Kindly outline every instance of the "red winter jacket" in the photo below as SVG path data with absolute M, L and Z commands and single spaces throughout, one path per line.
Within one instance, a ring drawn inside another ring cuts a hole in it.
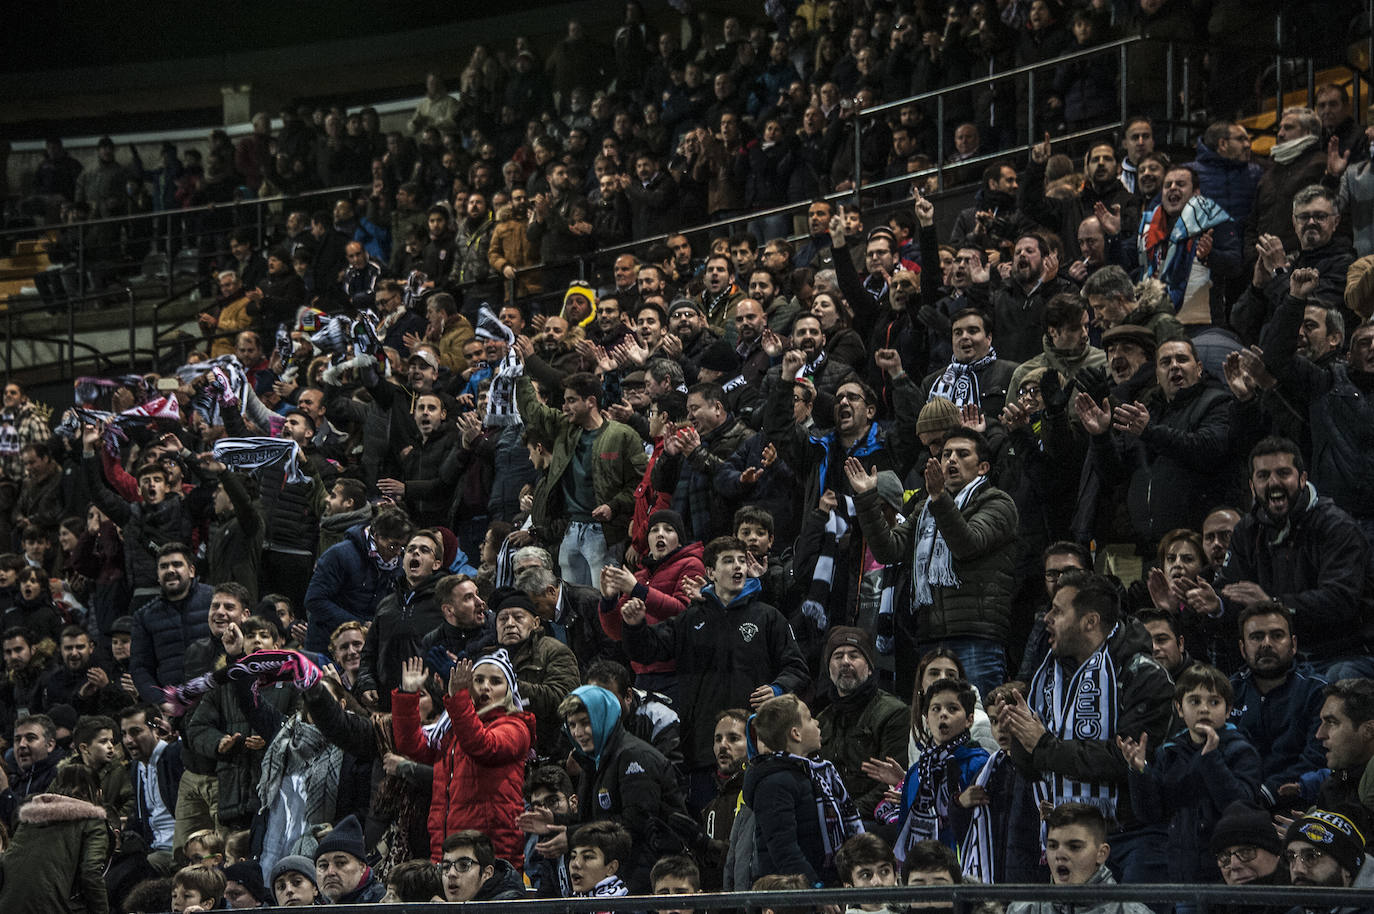
M 535 716 L 528 712 L 509 713 L 499 707 L 478 718 L 467 690 L 443 700 L 451 722 L 437 749 L 426 741 L 419 713 L 419 694 L 395 691 L 392 697 L 392 725 L 396 749 L 410 759 L 434 766 L 434 779 L 428 823 L 433 861 L 441 860 L 443 839 L 452 832 L 475 828 L 492 839 L 496 855 L 508 861 L 519 870 L 523 867 L 525 836 L 516 821 L 523 808 L 524 767 L 534 738 Z
M 656 510 L 672 508 L 672 492 L 661 493 L 654 489 L 651 482 L 652 474 L 656 460 L 664 453 L 662 436 L 654 439 L 652 452 L 648 458 L 644 473 L 633 494 L 634 500 L 634 511 L 630 527 L 629 544 L 635 551 L 637 555 L 642 557 L 648 555 L 648 519 Z
M 630 597 L 637 597 L 644 600 L 646 607 L 646 622 L 656 624 L 681 613 L 689 603 L 682 590 L 682 580 L 688 576 L 699 577 L 704 576 L 703 543 L 694 542 L 681 547 L 650 569 L 647 564 L 648 560 L 634 574 L 638 583 L 629 594 L 620 596 L 614 603 L 603 597 L 599 605 L 602 627 L 608 637 L 616 641 L 622 640 L 622 620 L 619 607 Z M 675 672 L 675 661 L 662 661 L 648 664 L 632 662 L 631 666 L 636 673 Z

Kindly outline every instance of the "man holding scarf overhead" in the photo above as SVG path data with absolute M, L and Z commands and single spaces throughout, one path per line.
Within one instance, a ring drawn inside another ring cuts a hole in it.
M 1212 325 L 1212 289 L 1217 288 L 1216 300 L 1219 307 L 1225 308 L 1221 293 L 1226 281 L 1240 273 L 1244 266 L 1237 229 L 1229 214 L 1217 203 L 1201 195 L 1199 178 L 1192 166 L 1180 165 L 1166 171 L 1158 204 L 1144 211 L 1138 231 L 1137 247 L 1142 267 L 1141 279 L 1156 278 L 1165 284 L 1179 320 L 1184 325 Z
M 888 565 L 910 560 L 917 639 L 925 650 L 947 648 L 957 653 L 970 679 L 985 695 L 1005 680 L 1005 641 L 1009 632 L 1012 573 L 1015 563 L 1018 514 L 1011 496 L 992 485 L 987 476 L 991 468 L 988 441 L 978 432 L 959 426 L 946 434 L 940 457 L 927 460 L 924 473 L 927 498 L 918 515 L 892 526 L 884 515 L 877 489 L 878 474 L 851 456 L 844 465 L 857 510 L 860 528 L 875 559 Z

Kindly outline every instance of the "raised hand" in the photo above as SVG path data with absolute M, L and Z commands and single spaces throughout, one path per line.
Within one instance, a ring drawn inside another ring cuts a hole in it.
M 1120 234 L 1122 226 L 1121 211 L 1121 206 L 1117 204 L 1108 209 L 1103 202 L 1099 201 L 1094 204 L 1094 215 L 1098 220 L 1106 236 L 1110 237 Z
M 644 622 L 646 613 L 646 606 L 644 600 L 637 598 L 631 598 L 623 603 L 619 609 L 624 623 L 632 625 L 637 625 Z
M 831 217 L 829 225 L 829 233 L 832 243 L 832 248 L 844 248 L 846 241 L 843 218 L 840 214 L 836 214 Z
M 1172 610 L 1176 608 L 1169 582 L 1160 568 L 1152 566 L 1147 577 L 1147 587 L 1155 608 L 1162 610 Z
M 403 662 L 402 671 L 399 686 L 401 692 L 418 692 L 423 688 L 426 676 L 422 659 L 418 657 L 411 657 Z
M 1277 385 L 1277 380 L 1272 376 L 1263 360 L 1263 350 L 1257 345 L 1253 344 L 1237 353 L 1242 367 L 1254 381 L 1259 388 L 1266 390 L 1271 389 Z
M 1198 237 L 1195 247 L 1195 258 L 1199 261 L 1204 261 L 1212 251 L 1214 242 L 1214 233 L 1212 229 L 1208 229 L 1202 235 Z
M 450 670 L 448 679 L 447 692 L 448 696 L 454 696 L 463 691 L 469 690 L 473 681 L 473 664 L 471 659 L 465 657 L 457 662 Z
M 906 771 L 901 764 L 891 757 L 881 759 L 871 758 L 861 764 L 862 773 L 873 779 L 895 789 L 902 782 L 906 775 Z
M 924 481 L 927 494 L 930 499 L 936 498 L 945 491 L 945 475 L 939 459 L 932 457 L 927 460 L 924 470 Z
M 1316 269 L 1309 267 L 1303 267 L 1293 271 L 1290 277 L 1289 294 L 1296 299 L 1308 299 L 1312 297 L 1318 286 L 1319 274 Z M 1337 139 L 1333 137 L 1333 142 Z
M 1249 402 L 1255 395 L 1257 385 L 1242 364 L 1239 352 L 1232 351 L 1226 357 L 1223 364 L 1223 371 L 1226 382 L 1233 395 L 1239 402 Z
M 1112 417 L 1113 428 L 1126 433 L 1138 436 L 1142 434 L 1149 422 L 1149 410 L 1137 401 L 1132 403 L 1124 403 L 1117 407 Z
M 877 467 L 866 468 L 858 458 L 851 456 L 844 461 L 844 470 L 852 492 L 856 495 L 876 489 L 878 474 Z
M 914 200 L 913 207 L 919 223 L 921 227 L 928 227 L 934 224 L 935 214 L 934 204 L 922 194 L 918 184 L 912 184 L 912 191 Z
M 818 510 L 824 513 L 828 513 L 834 511 L 838 506 L 838 498 L 833 489 L 826 489 L 821 495 L 818 501 Z
M 960 425 L 983 434 L 987 428 L 986 420 L 979 404 L 975 403 L 968 403 L 960 408 Z
M 783 340 L 779 337 L 777 333 L 770 328 L 766 328 L 761 335 L 761 345 L 765 353 L 771 358 L 776 358 L 783 353 L 785 346 Z
M 684 596 L 689 602 L 699 600 L 703 589 L 708 583 L 703 576 L 686 576 L 680 580 L 679 586 Z
M 1013 402 L 1008 402 L 1004 407 L 1000 420 L 1002 424 L 1006 429 L 1010 430 L 1028 425 L 1029 419 L 1029 411 L 1027 407 Z
M 805 355 L 800 349 L 788 349 L 783 355 L 781 374 L 781 379 L 785 381 L 794 378 L 799 370 L 805 365 L 806 359 Z
M 1043 284 L 1051 281 L 1058 275 L 1059 267 L 1059 258 L 1057 253 L 1052 251 L 1042 260 L 1042 269 L 1040 280 Z
M 887 375 L 894 377 L 902 373 L 903 367 L 900 355 L 896 349 L 883 348 L 874 350 L 873 357 L 874 364 Z
M 765 469 L 771 466 L 777 459 L 777 450 L 773 443 L 769 442 L 764 448 L 761 455 L 761 466 Z
M 1331 175 L 1338 178 L 1345 172 L 1349 163 L 1349 155 L 1342 152 L 1339 138 L 1333 135 L 1328 142 L 1326 160 L 1326 171 Z
M 1030 154 L 1032 162 L 1039 164 L 1047 163 L 1052 153 L 1052 146 L 1050 134 L 1047 130 L 1044 135 L 1044 140 L 1031 148 Z
M 1126 737 L 1116 737 L 1116 743 L 1129 766 L 1137 772 L 1144 771 L 1146 765 L 1148 741 L 1148 732 L 1142 732 L 1139 741 Z
M 1079 393 L 1074 402 L 1076 414 L 1086 431 L 1093 435 L 1105 434 L 1111 428 L 1111 409 L 1109 401 L 1104 398 L 1100 406 L 1091 396 L 1085 393 Z
M 1199 754 L 1205 755 L 1217 749 L 1219 745 L 1219 737 L 1217 732 L 1212 726 L 1205 724 L 1197 724 L 1197 731 L 1204 737 L 1204 744 Z

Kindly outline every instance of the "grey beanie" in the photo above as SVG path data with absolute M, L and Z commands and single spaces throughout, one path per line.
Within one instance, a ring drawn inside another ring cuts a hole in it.
M 272 900 L 275 901 L 275 882 L 280 875 L 290 872 L 296 872 L 305 876 L 318 891 L 318 886 L 315 862 L 309 858 L 301 855 L 289 855 L 279 859 L 273 866 L 270 872 L 270 879 L 267 887 L 273 896 Z

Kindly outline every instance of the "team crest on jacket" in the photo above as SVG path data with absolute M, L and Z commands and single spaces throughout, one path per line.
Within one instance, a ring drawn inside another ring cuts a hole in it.
M 603 788 L 599 790 L 597 795 L 599 804 L 603 810 L 610 810 L 612 805 L 612 799 L 609 789 Z
M 739 630 L 743 638 L 746 643 L 751 642 L 756 635 L 758 634 L 759 630 L 758 626 L 750 622 L 745 622 L 740 626 Z

